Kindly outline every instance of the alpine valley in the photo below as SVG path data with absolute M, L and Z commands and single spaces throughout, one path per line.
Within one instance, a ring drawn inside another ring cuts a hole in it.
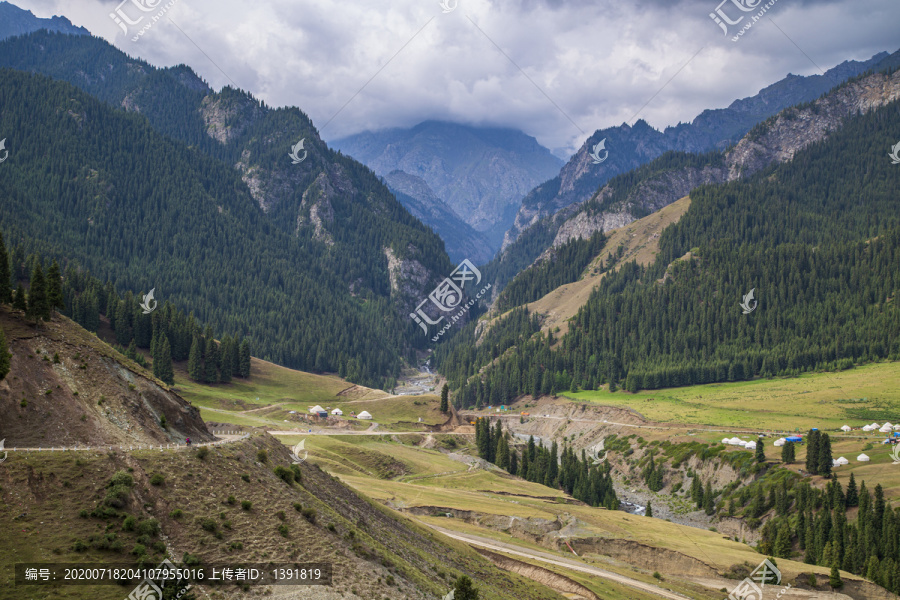
M 823 66 L 818 75 L 788 75 L 751 96 L 658 130 L 642 120 L 595 130 L 566 162 L 555 156 L 539 118 L 506 127 L 534 101 L 515 86 L 524 81 L 544 109 L 550 94 L 632 54 L 665 53 L 692 22 L 692 13 L 650 45 L 597 44 L 590 65 L 581 61 L 561 23 L 591 24 L 592 39 L 613 26 L 628 40 L 633 5 L 599 3 L 603 20 L 581 3 L 527 2 L 479 8 L 434 2 L 435 17 L 406 33 L 404 4 L 303 6 L 264 0 L 259 5 L 223 3 L 182 29 L 183 16 L 203 5 L 169 4 L 135 52 L 201 52 L 244 75 L 251 91 L 205 82 L 206 64 L 159 66 L 94 35 L 95 10 L 68 4 L 65 16 L 0 4 L 0 599 L 75 600 L 552 600 L 891 599 L 900 595 L 900 62 L 874 23 L 866 36 L 834 39 L 833 14 L 850 33 L 860 20 L 848 0 L 777 7 L 780 33 L 766 19 L 741 38 L 741 52 L 768 51 L 752 43 L 798 28 L 795 11 L 830 51 L 809 45 Z M 282 83 L 259 55 L 308 85 L 350 68 L 364 55 L 378 66 L 344 107 L 356 133 L 328 142 L 302 107 L 267 105 Z M 470 81 L 458 61 L 421 69 L 427 49 L 454 59 L 469 48 L 463 31 L 477 36 L 510 70 Z M 654 112 L 693 74 L 635 67 L 625 74 L 660 88 Z M 119 31 L 162 6 L 127 1 L 115 7 L 107 26 Z M 412 115 L 454 114 L 439 102 L 466 104 L 473 116 L 460 122 Z M 286 30 L 300 48 L 315 40 L 316 53 L 272 49 Z M 866 3 L 874 22 L 899 14 L 892 3 Z M 240 44 L 240 64 L 227 52 L 207 54 L 214 41 Z M 514 13 L 497 34 L 482 9 Z M 702 9 L 703 28 L 680 46 L 718 30 Z M 598 96 L 587 82 L 566 106 Z M 413 68 L 414 91 L 392 72 Z M 410 110 L 422 98 L 438 99 L 433 109 Z M 810 56 L 782 57 L 799 69 Z

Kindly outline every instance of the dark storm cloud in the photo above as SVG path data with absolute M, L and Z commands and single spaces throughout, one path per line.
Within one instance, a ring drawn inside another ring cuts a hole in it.
M 63 14 L 126 51 L 162 66 L 187 62 L 216 88 L 234 82 L 272 105 L 299 105 L 321 127 L 346 105 L 322 133 L 326 140 L 365 129 L 412 125 L 429 118 L 521 128 L 551 148 L 574 149 L 595 129 L 643 118 L 658 128 L 693 119 L 702 109 L 726 106 L 792 73 L 810 75 L 849 59 L 864 60 L 881 51 L 900 48 L 896 25 L 900 20 L 900 4 L 894 0 L 780 0 L 735 44 L 709 17 L 721 0 L 638 0 L 634 2 L 571 0 L 459 0 L 456 10 L 444 14 L 437 0 L 376 3 L 369 0 L 262 0 L 252 3 L 236 0 L 178 0 L 168 13 L 176 24 L 163 20 L 136 43 L 122 34 L 108 16 L 118 3 L 95 0 L 32 0 L 18 4 L 42 16 Z

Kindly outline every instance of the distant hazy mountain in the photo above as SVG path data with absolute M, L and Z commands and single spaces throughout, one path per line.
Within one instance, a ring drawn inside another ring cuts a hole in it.
M 692 123 L 683 123 L 660 132 L 641 120 L 630 126 L 625 124 L 596 131 L 554 178 L 542 183 L 525 196 L 512 228 L 506 233 L 503 245 L 504 249 L 515 241 L 523 231 L 544 217 L 573 204 L 583 202 L 595 194 L 602 185 L 615 176 L 632 170 L 671 150 L 697 153 L 724 149 L 736 142 L 756 124 L 793 105 L 814 100 L 838 84 L 864 72 L 888 57 L 888 53 L 883 52 L 866 61 L 847 61 L 827 71 L 824 75 L 800 76 L 790 74 L 782 80 L 761 90 L 757 95 L 733 102 L 728 108 L 703 111 Z M 593 147 L 604 139 L 608 157 L 599 165 L 590 156 Z
M 424 180 L 404 172 L 397 170 L 386 175 L 383 180 L 396 197 L 411 214 L 430 227 L 444 240 L 447 253 L 455 263 L 467 258 L 479 265 L 485 263 L 492 259 L 493 251 L 485 236 L 466 223 L 434 193 Z
M 30 33 L 41 29 L 68 34 L 81 35 L 90 35 L 87 29 L 73 25 L 67 18 L 60 16 L 54 16 L 48 19 L 36 17 L 32 12 L 20 8 L 2 0 L 0 4 L 0 39 Z
M 522 197 L 537 184 L 557 174 L 563 162 L 533 138 L 517 130 L 475 127 L 438 121 L 427 121 L 408 129 L 397 128 L 376 132 L 365 132 L 334 141 L 331 146 L 361 161 L 382 177 L 399 170 L 423 180 L 433 193 L 475 230 L 485 234 L 493 249 L 499 248 L 503 234 L 511 224 Z M 432 201 L 428 196 L 415 198 L 424 203 Z M 425 222 L 437 228 L 437 224 Z

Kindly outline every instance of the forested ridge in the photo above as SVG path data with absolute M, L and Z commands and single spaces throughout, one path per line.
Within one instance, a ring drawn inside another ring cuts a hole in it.
M 632 262 L 606 277 L 570 324 L 569 332 L 553 350 L 553 340 L 536 334 L 536 325 L 516 312 L 491 327 L 478 347 L 474 343 L 474 328 L 437 354 L 439 368 L 460 391 L 455 400 L 463 406 L 507 400 L 519 394 L 623 385 L 632 390 L 790 374 L 813 370 L 845 368 L 866 361 L 900 358 L 900 268 L 900 208 L 897 198 L 900 170 L 885 156 L 892 143 L 886 132 L 900 129 L 900 103 L 854 118 L 827 139 L 798 153 L 791 162 L 755 175 L 750 180 L 700 188 L 691 193 L 692 206 L 681 220 L 662 232 L 658 261 L 646 269 Z M 751 314 L 742 314 L 739 302 L 753 288 L 758 304 Z M 472 376 L 503 352 L 507 355 L 479 377 Z
M 602 232 L 596 232 L 587 239 L 577 238 L 570 240 L 558 248 L 553 249 L 545 259 L 522 272 L 504 289 L 497 302 L 497 310 L 504 311 L 537 300 L 558 287 L 578 280 L 586 267 L 602 250 L 607 240 Z
M 366 168 L 340 155 L 330 167 L 353 179 L 358 194 L 333 198 L 335 246 L 319 242 L 307 226 L 288 233 L 259 208 L 236 170 L 215 159 L 155 132 L 142 115 L 115 110 L 65 83 L 55 82 L 40 76 L 2 69 L 0 73 L 0 120 L 10 154 L 0 170 L 0 221 L 9 245 L 23 244 L 27 252 L 58 258 L 64 267 L 71 260 L 121 291 L 156 288 L 157 299 L 191 310 L 198 320 L 231 337 L 248 338 L 260 357 L 292 368 L 335 372 L 357 383 L 381 387 L 389 385 L 421 336 L 392 299 L 384 248 L 392 248 L 400 258 L 413 252 L 425 267 L 444 273 L 453 269 L 438 237 L 410 216 Z

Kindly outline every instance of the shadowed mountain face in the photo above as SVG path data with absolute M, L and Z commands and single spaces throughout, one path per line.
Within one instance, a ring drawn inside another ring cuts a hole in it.
M 533 138 L 517 130 L 473 127 L 445 122 L 427 121 L 409 129 L 392 129 L 376 132 L 366 132 L 334 141 L 334 147 L 362 162 L 384 177 L 398 170 L 421 179 L 433 193 L 434 197 L 426 192 L 413 197 L 426 204 L 433 203 L 436 196 L 476 231 L 484 234 L 494 250 L 498 248 L 504 231 L 508 229 L 522 197 L 537 184 L 557 174 L 562 162 Z M 439 225 L 425 219 L 426 223 L 438 229 Z
M 829 70 L 824 74 L 805 77 L 790 74 L 782 80 L 761 90 L 757 95 L 735 101 L 726 109 L 705 110 L 690 123 L 682 123 L 659 132 L 640 119 L 632 126 L 625 124 L 596 131 L 569 160 L 556 177 L 542 183 L 526 194 L 515 218 L 514 224 L 504 237 L 503 248 L 507 248 L 528 228 L 542 218 L 571 205 L 586 201 L 610 179 L 647 163 L 668 151 L 679 151 L 697 153 L 724 149 L 736 142 L 758 123 L 793 105 L 814 100 L 838 84 L 862 73 L 889 57 L 883 52 L 866 61 L 847 61 Z M 609 155 L 601 164 L 596 164 L 590 155 L 594 147 L 603 140 Z
M 79 35 L 89 35 L 88 31 L 82 27 L 75 26 L 67 18 L 60 16 L 54 16 L 48 19 L 36 17 L 31 11 L 24 10 L 5 1 L 0 3 L 0 39 L 27 34 L 41 29 L 68 34 Z

